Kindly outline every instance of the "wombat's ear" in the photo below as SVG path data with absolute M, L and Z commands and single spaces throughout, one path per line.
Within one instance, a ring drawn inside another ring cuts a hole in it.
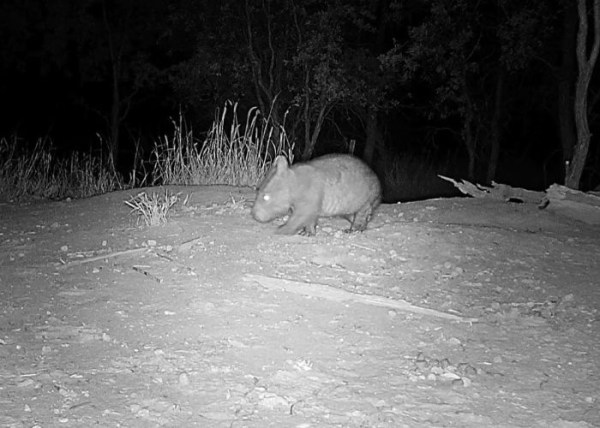
M 287 159 L 282 155 L 278 155 L 275 160 L 273 164 L 276 168 L 278 172 L 281 172 L 287 169 L 289 166 Z

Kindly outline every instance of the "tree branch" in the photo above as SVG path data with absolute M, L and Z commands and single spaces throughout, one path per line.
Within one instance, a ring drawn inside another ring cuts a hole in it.
M 265 105 L 262 97 L 260 91 L 261 87 L 260 83 L 262 79 L 260 63 L 254 51 L 253 44 L 252 29 L 251 22 L 251 18 L 249 8 L 248 0 L 246 0 L 245 3 L 246 24 L 247 33 L 248 49 L 253 75 L 253 81 L 255 89 L 257 101 L 259 104 L 261 111 L 265 111 Z
M 267 29 L 267 36 L 268 44 L 270 52 L 269 77 L 269 93 L 271 94 L 273 93 L 274 79 L 273 71 L 275 66 L 276 58 L 275 51 L 273 47 L 272 38 L 271 17 L 270 13 L 270 9 L 265 6 L 262 7 L 266 15 Z M 263 0 L 263 6 L 266 2 Z
M 600 0 L 594 0 L 593 8 L 594 22 L 594 41 L 591 53 L 590 54 L 589 62 L 590 63 L 592 70 L 597 60 L 600 49 Z
M 586 51 L 585 46 L 587 45 L 588 27 L 588 23 L 586 1 L 579 0 L 578 4 L 579 30 L 577 34 L 577 47 L 585 47 L 582 49 L 576 49 L 577 59 L 580 66 L 580 70 L 584 69 L 584 65 L 586 62 Z

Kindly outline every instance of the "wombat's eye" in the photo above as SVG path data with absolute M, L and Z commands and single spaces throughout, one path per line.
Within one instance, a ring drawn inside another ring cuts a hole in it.
M 265 201 L 269 201 L 271 198 L 269 194 L 265 194 L 263 197 L 264 202 Z

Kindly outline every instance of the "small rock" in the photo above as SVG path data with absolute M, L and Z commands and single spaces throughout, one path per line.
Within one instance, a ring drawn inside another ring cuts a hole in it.
M 24 379 L 24 380 L 18 383 L 17 386 L 21 388 L 34 386 L 35 385 L 35 381 L 31 379 Z
M 459 363 L 457 367 L 457 372 L 461 374 L 463 376 L 474 376 L 478 374 L 477 369 L 470 365 L 471 364 L 463 363 Z
M 290 403 L 283 397 L 277 395 L 273 393 L 264 393 L 260 398 L 259 404 L 264 407 L 271 409 L 274 409 L 279 407 L 288 408 Z
M 416 367 L 420 370 L 425 370 L 427 367 L 428 366 L 427 361 L 423 360 L 419 360 L 415 361 L 415 363 Z
M 445 371 L 441 367 L 437 366 L 434 366 L 430 368 L 431 372 L 437 375 L 443 375 Z
M 461 379 L 461 377 L 454 373 L 448 372 L 446 372 L 441 375 L 441 378 L 446 380 L 450 380 L 455 381 L 453 380 Z
M 461 387 L 465 386 L 464 382 L 462 378 L 457 378 L 459 379 L 454 379 L 452 382 L 452 386 L 455 387 Z
M 183 386 L 187 386 L 190 384 L 190 380 L 188 375 L 184 372 L 185 373 L 181 373 L 178 378 L 179 385 Z
M 454 345 L 457 346 L 461 344 L 461 342 L 458 338 L 452 337 L 447 340 L 448 344 Z
M 383 399 L 379 400 L 373 405 L 377 408 L 381 408 L 389 406 L 388 405 L 385 400 L 381 400 Z

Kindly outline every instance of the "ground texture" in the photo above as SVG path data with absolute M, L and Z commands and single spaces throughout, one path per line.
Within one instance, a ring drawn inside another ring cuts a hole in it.
M 250 190 L 225 187 L 170 188 L 190 198 L 177 206 L 166 226 L 140 227 L 124 202 L 137 192 L 114 193 L 86 200 L 0 205 L 0 426 L 5 427 L 514 427 L 600 427 L 600 230 L 532 206 L 470 199 L 450 199 L 380 206 L 366 233 L 344 234 L 344 219 L 321 219 L 316 237 L 273 235 L 275 225 L 254 222 L 248 212 L 254 196 Z

